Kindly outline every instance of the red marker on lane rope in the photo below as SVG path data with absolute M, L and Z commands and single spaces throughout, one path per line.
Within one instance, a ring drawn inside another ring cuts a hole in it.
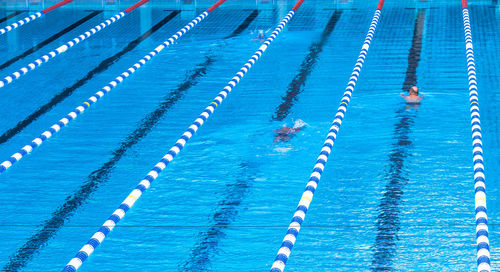
M 227 0 L 220 0 L 213 5 L 207 9 L 207 13 L 208 11 L 209 13 L 213 11 L 213 10 L 217 8 Z
M 302 5 L 305 0 L 300 0 L 296 2 L 296 3 L 292 8 L 292 9 L 295 13 L 301 5 Z
M 378 10 L 381 10 L 383 7 L 385 0 L 380 0 L 377 7 Z
M 47 13 L 51 11 L 67 4 L 72 2 L 74 0 L 66 0 L 62 1 L 50 7 L 43 10 L 42 9 L 42 13 L 46 14 Z
M 126 9 L 125 10 L 126 13 L 129 13 L 138 7 L 139 7 L 148 2 L 150 1 L 148 0 L 142 0 L 140 1 Z

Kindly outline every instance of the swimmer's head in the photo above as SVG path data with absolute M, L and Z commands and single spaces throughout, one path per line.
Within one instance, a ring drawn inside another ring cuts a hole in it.
M 414 95 L 418 95 L 419 93 L 418 87 L 416 86 L 412 86 L 409 90 L 409 94 L 412 95 L 412 94 Z
M 299 119 L 295 121 L 294 124 L 293 128 L 301 128 L 309 125 L 300 119 Z
M 259 34 L 263 34 L 264 32 L 264 30 L 262 29 L 257 30 L 259 31 Z

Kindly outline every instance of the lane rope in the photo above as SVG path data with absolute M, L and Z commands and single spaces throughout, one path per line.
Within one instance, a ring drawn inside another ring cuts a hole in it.
M 50 7 L 31 15 L 12 24 L 8 26 L 1 29 L 0 30 L 0 36 L 10 31 L 28 23 L 35 20 L 39 18 L 43 15 L 55 9 L 65 5 L 72 2 L 74 0 L 64 0 Z
M 91 12 L 87 15 L 63 29 L 47 38 L 44 40 L 39 42 L 27 50 L 23 52 L 23 53 L 11 58 L 0 65 L 0 71 L 35 52 L 42 49 L 46 46 L 50 44 L 64 35 L 70 32 L 103 12 L 104 11 L 96 11 Z
M 482 135 L 480 121 L 479 99 L 478 94 L 474 55 L 472 39 L 472 35 L 467 0 L 462 0 L 462 8 L 465 40 L 468 76 L 471 122 L 473 149 L 473 162 L 475 189 L 475 206 L 476 228 L 477 260 L 477 272 L 491 272 L 490 259 L 490 250 L 488 234 L 486 198 L 485 181 L 482 144 Z
M 182 149 L 189 140 L 195 133 L 213 113 L 216 109 L 251 68 L 259 59 L 293 16 L 300 5 L 296 5 L 281 21 L 268 38 L 228 83 L 223 89 L 188 128 L 170 149 L 167 154 L 163 157 L 137 186 L 129 194 L 121 204 L 105 222 L 100 228 L 65 267 L 63 272 L 75 272 L 82 264 L 94 251 L 96 247 L 102 243 L 102 242 L 124 216 L 128 210 L 132 208 L 136 201 L 142 196 L 143 192 L 149 188 L 151 184 Z M 302 3 L 303 0 L 298 2 Z
M 0 80 L 0 88 L 1 88 L 9 84 L 18 79 L 22 76 L 26 74 L 30 71 L 34 70 L 50 60 L 61 54 L 65 52 L 70 48 L 83 41 L 93 35 L 97 33 L 108 26 L 116 22 L 122 18 L 136 8 L 150 1 L 148 0 L 141 0 L 132 6 L 121 12 L 111 17 L 105 21 L 98 25 L 97 25 L 84 33 L 53 50 L 25 66 L 21 68 L 17 71 L 7 76 Z
M 312 173 L 300 200 L 287 231 L 270 270 L 272 272 L 283 272 L 296 240 L 310 204 L 312 201 L 314 193 L 321 178 L 325 165 L 333 147 L 336 137 L 345 114 L 362 67 L 364 63 L 367 54 L 379 20 L 384 2 L 384 0 L 380 0 L 374 15 L 360 54 L 358 58 L 354 69 L 349 80 L 346 90 L 342 98 L 341 102 L 319 156 L 313 169 Z
M 15 163 L 31 152 L 56 133 L 62 128 L 66 126 L 69 122 L 75 119 L 94 103 L 131 75 L 165 48 L 172 44 L 201 21 L 207 17 L 209 13 L 207 10 L 194 19 L 164 42 L 157 47 L 120 75 L 110 82 L 100 90 L 56 123 L 38 137 L 31 141 L 32 142 L 22 148 L 8 159 L 0 164 L 0 174 L 4 173 L 9 168 Z M 221 4 L 227 0 L 220 0 L 216 2 Z

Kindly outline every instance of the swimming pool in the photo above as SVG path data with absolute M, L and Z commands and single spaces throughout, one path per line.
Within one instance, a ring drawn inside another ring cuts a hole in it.
M 461 1 L 387 1 L 385 5 L 373 40 L 332 153 L 287 265 L 287 271 L 475 271 L 476 259 L 473 180 L 467 76 L 461 7 Z M 376 8 L 376 1 L 339 1 L 307 0 L 257 63 L 163 173 L 83 265 L 81 271 L 257 271 L 270 269 L 334 116 Z M 60 271 L 201 112 L 261 44 L 252 40 L 260 30 L 273 29 L 292 7 L 293 1 L 262 3 L 229 0 L 189 32 L 141 68 L 65 128 L 1 175 L 0 188 L 0 257 L 3 271 Z M 205 0 L 196 4 L 149 3 L 0 90 L 5 97 L 0 102 L 0 155 L 6 159 L 60 119 L 215 2 Z M 492 268 L 498 267 L 496 230 L 499 161 L 497 111 L 499 12 L 497 1 L 470 1 L 470 6 L 482 115 L 488 196 Z M 0 71 L 6 76 L 134 3 L 122 1 L 121 6 L 72 3 L 0 37 L 0 64 L 12 62 Z M 286 142 L 274 142 L 275 130 L 300 118 L 310 125 Z M 426 97 L 420 106 L 408 108 L 399 94 L 414 79 Z M 24 8 L 20 5 L 0 10 L 0 18 Z M 24 11 L 2 22 L 2 27 L 27 16 Z

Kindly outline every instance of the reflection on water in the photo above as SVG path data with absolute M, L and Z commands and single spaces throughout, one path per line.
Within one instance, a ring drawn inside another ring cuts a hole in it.
M 400 221 L 399 217 L 401 200 L 404 193 L 404 187 L 408 182 L 408 173 L 405 167 L 405 160 L 410 154 L 412 143 L 410 136 L 415 117 L 416 117 L 418 105 L 405 105 L 396 112 L 396 117 L 399 121 L 395 124 L 394 131 L 392 151 L 389 157 L 389 164 L 388 171 L 385 177 L 387 183 L 384 189 L 384 193 L 378 207 L 378 214 L 376 223 L 377 233 L 373 248 L 372 271 L 392 271 L 393 259 L 396 254 L 396 242 L 398 238 L 398 232 L 400 228 Z M 425 10 L 421 9 L 418 13 L 415 24 L 412 46 L 409 52 L 408 61 L 408 66 L 405 81 L 402 88 L 405 91 L 417 83 L 417 76 L 416 72 L 420 58 L 425 18 Z
M 10 261 L 3 267 L 4 271 L 18 271 L 24 267 L 33 257 L 39 251 L 49 242 L 76 212 L 80 207 L 86 203 L 99 188 L 99 187 L 108 182 L 111 174 L 119 162 L 131 148 L 141 141 L 151 132 L 173 105 L 184 98 L 186 92 L 194 86 L 198 84 L 199 80 L 205 76 L 208 69 L 215 61 L 213 56 L 207 56 L 204 62 L 199 64 L 196 68 L 188 72 L 184 81 L 175 89 L 165 96 L 163 100 L 154 111 L 145 116 L 135 130 L 126 137 L 112 153 L 112 157 L 89 175 L 86 181 L 74 192 L 67 197 L 65 202 L 51 213 L 52 217 L 44 222 L 43 227 L 35 233 L 10 257 Z
M 225 231 L 235 220 L 238 214 L 240 205 L 247 195 L 255 180 L 255 173 L 256 169 L 247 163 L 240 163 L 241 174 L 233 183 L 227 184 L 221 201 L 217 205 L 214 212 L 209 219 L 210 222 L 206 230 L 201 231 L 198 235 L 198 242 L 192 249 L 189 259 L 179 266 L 178 271 L 211 271 L 211 261 L 214 255 L 217 253 L 219 241 L 226 236 Z
M 319 54 L 322 52 L 323 48 L 334 29 L 342 13 L 342 10 L 338 10 L 333 13 L 323 31 L 319 40 L 310 46 L 308 55 L 306 56 L 301 64 L 299 72 L 290 83 L 287 88 L 286 95 L 282 97 L 282 102 L 276 109 L 276 113 L 271 119 L 277 121 L 282 121 L 289 115 L 290 111 L 294 104 L 298 99 L 298 95 L 303 92 L 307 78 L 311 73 L 315 65 L 319 59 Z
M 408 182 L 408 173 L 404 166 L 406 158 L 410 155 L 410 151 L 412 144 L 410 136 L 411 130 L 416 116 L 416 112 L 412 110 L 407 110 L 406 106 L 397 111 L 397 117 L 399 121 L 394 128 L 394 144 L 389 159 L 390 164 L 386 177 L 387 183 L 384 189 L 384 193 L 378 207 L 378 213 L 376 225 L 377 233 L 375 244 L 373 250 L 372 271 L 392 271 L 392 260 L 396 252 L 396 241 L 398 238 L 397 234 L 400 227 L 399 216 L 401 199 L 404 193 L 403 189 Z

